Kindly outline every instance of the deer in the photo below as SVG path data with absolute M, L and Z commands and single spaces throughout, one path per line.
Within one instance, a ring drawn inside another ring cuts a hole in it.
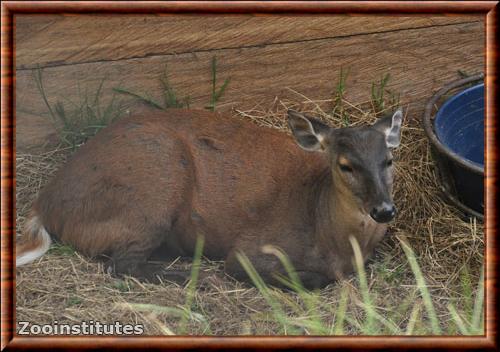
M 154 281 L 160 276 L 158 268 L 147 261 L 157 251 L 170 256 L 188 256 L 193 254 L 197 236 L 204 236 L 203 256 L 224 262 L 224 272 L 237 280 L 250 281 L 238 258 L 239 253 L 245 254 L 266 283 L 279 287 L 283 283 L 277 278 L 285 272 L 278 258 L 262 249 L 266 246 L 278 247 L 288 256 L 303 286 L 311 289 L 320 288 L 350 275 L 355 269 L 351 238 L 357 239 L 365 263 L 385 234 L 389 223 L 397 214 L 392 196 L 394 173 L 392 150 L 400 145 L 403 114 L 401 109 L 380 118 L 374 124 L 337 128 L 331 127 L 317 118 L 289 109 L 286 117 L 291 134 L 219 113 L 193 109 L 169 109 L 162 111 L 147 110 L 116 120 L 82 145 L 40 192 L 32 207 L 16 247 L 16 266 L 24 265 L 42 256 L 50 248 L 51 237 L 91 258 L 103 259 L 111 273 L 118 276 L 129 275 L 145 281 Z M 168 269 L 161 276 L 168 278 Z

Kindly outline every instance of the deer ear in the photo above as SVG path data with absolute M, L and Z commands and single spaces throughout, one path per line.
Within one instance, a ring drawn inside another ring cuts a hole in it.
M 394 148 L 398 147 L 400 143 L 401 133 L 401 128 L 403 116 L 402 109 L 399 109 L 391 115 L 381 118 L 377 122 L 371 126 L 380 132 L 384 133 L 386 140 L 386 144 L 388 148 Z
M 324 151 L 328 143 L 327 138 L 331 128 L 318 120 L 293 110 L 288 110 L 288 124 L 298 145 L 302 148 L 308 151 Z

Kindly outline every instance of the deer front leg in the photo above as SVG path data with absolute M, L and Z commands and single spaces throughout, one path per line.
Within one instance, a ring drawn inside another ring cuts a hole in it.
M 257 253 L 252 255 L 247 254 L 249 261 L 266 284 L 283 289 L 290 289 L 290 287 L 278 279 L 279 275 L 288 278 L 286 271 L 279 259 L 273 255 Z M 331 282 L 326 275 L 300 268 L 296 268 L 296 273 L 303 287 L 307 289 L 311 289 L 322 288 Z M 225 272 L 229 275 L 238 280 L 253 283 L 251 279 L 237 258 L 235 251 L 231 251 L 225 262 Z

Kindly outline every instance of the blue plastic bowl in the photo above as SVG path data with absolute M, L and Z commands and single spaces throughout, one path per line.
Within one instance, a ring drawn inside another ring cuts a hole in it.
M 447 188 L 458 201 L 463 209 L 474 215 L 484 214 L 484 93 L 484 83 L 466 89 L 448 99 L 439 109 L 434 119 L 434 131 L 440 145 L 435 150 L 436 159 Z
M 484 83 L 469 88 L 447 100 L 439 110 L 434 121 L 434 129 L 437 136 L 443 145 L 459 156 L 480 167 L 484 167 Z

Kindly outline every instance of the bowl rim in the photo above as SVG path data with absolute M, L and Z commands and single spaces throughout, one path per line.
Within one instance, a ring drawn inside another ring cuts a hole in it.
M 432 113 L 433 109 L 438 101 L 445 94 L 451 90 L 476 81 L 484 80 L 484 73 L 480 73 L 472 76 L 454 81 L 446 85 L 436 92 L 428 102 L 425 107 L 423 119 L 422 123 L 426 134 L 433 146 L 437 148 L 441 152 L 468 170 L 480 174 L 484 175 L 484 166 L 464 158 L 460 156 L 445 145 L 438 139 L 434 130 L 434 126 L 433 122 L 436 115 Z M 467 90 L 468 89 L 456 94 L 455 96 Z
M 480 167 L 484 166 L 484 162 L 483 164 L 476 162 L 457 153 L 440 139 L 439 128 L 436 127 L 436 123 L 442 113 L 459 99 L 461 99 L 463 96 L 475 91 L 482 89 L 484 93 L 484 87 L 485 87 L 484 82 L 477 84 L 460 91 L 449 98 L 439 107 L 436 112 L 433 118 L 432 117 L 432 122 L 433 130 L 440 143 L 452 151 L 456 154 L 462 159 L 464 159 Z M 483 116 L 484 114 L 484 105 L 483 107 Z M 483 148 L 483 154 L 484 152 L 484 146 Z M 483 95 L 483 101 L 484 99 L 484 94 Z

